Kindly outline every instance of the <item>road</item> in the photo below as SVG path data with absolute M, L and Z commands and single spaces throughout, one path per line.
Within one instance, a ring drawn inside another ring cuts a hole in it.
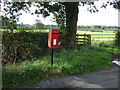
M 95 72 L 88 74 L 82 75 L 72 76 L 68 76 L 60 78 L 50 78 L 52 79 L 42 81 L 32 87 L 33 88 L 118 88 L 118 66 L 113 66 L 112 68 L 96 72 Z

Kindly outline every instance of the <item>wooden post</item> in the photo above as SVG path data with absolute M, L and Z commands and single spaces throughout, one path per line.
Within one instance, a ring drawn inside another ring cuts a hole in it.
M 86 35 L 87 39 L 86 37 L 87 42 L 85 43 L 89 44 L 89 35 Z
M 77 34 L 77 45 L 79 41 L 79 34 Z
M 91 45 L 91 35 L 88 35 L 89 44 Z
M 86 36 L 85 38 L 86 34 L 85 32 L 84 37 L 84 45 L 86 44 L 86 40 L 85 42 Z
M 78 34 L 76 34 L 76 43 L 78 46 Z
M 90 44 L 91 46 L 91 35 L 87 35 L 85 32 L 85 34 L 81 34 L 80 36 L 80 34 L 76 34 L 76 43 L 77 45 L 82 44 L 78 42 L 82 42 L 83 45 Z M 81 36 L 82 36 L 82 38 L 78 37 Z M 79 40 L 83 40 L 84 41 L 79 41 Z

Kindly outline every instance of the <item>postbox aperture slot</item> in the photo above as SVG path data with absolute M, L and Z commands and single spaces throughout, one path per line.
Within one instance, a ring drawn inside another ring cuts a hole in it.
M 59 33 L 59 30 L 54 29 L 53 28 L 52 33 Z
M 58 37 L 58 34 L 52 34 L 52 37 Z

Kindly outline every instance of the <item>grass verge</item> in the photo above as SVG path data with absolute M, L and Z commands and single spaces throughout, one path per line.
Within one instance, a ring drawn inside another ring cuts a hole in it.
M 117 49 L 112 50 L 111 48 L 107 49 L 109 48 L 100 47 L 102 48 L 98 47 L 86 46 L 87 47 L 83 47 L 65 50 L 60 49 L 55 50 L 54 57 L 54 63 L 53 67 L 51 67 L 50 62 L 50 57 L 49 55 L 41 58 L 38 60 L 29 61 L 25 61 L 21 63 L 18 63 L 13 65 L 9 65 L 3 66 L 3 88 L 9 88 L 16 87 L 24 85 L 31 85 L 36 83 L 41 80 L 47 79 L 51 77 L 59 77 L 69 75 L 78 75 L 95 71 L 100 70 L 109 67 L 113 66 L 112 65 L 111 60 L 113 53 L 116 53 L 117 51 Z

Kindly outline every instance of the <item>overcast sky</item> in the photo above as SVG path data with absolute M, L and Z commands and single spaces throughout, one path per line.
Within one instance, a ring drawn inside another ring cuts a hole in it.
M 89 25 L 99 25 L 114 26 L 118 26 L 118 10 L 115 9 L 111 6 L 107 6 L 107 7 L 105 10 L 104 8 L 100 8 L 101 5 L 100 2 L 96 2 L 98 10 L 100 11 L 95 13 L 89 13 L 91 12 L 87 11 L 87 6 L 82 7 L 81 5 L 79 8 L 78 21 L 77 25 L 86 25 L 84 26 Z M 46 18 L 43 18 L 41 14 L 40 17 L 35 16 L 37 15 L 32 15 L 24 13 L 22 14 L 24 15 L 20 16 L 20 21 L 24 23 L 25 24 L 31 24 L 35 23 L 35 19 L 37 19 L 41 20 L 42 23 L 46 25 L 49 24 L 51 25 L 52 24 L 56 25 L 55 24 L 57 23 L 53 22 L 53 15 L 51 14 L 52 15 Z

